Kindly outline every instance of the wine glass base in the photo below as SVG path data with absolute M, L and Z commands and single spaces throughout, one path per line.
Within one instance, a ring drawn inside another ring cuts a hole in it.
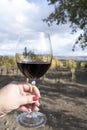
M 37 112 L 33 112 L 31 113 L 27 114 L 29 113 L 23 113 L 18 116 L 18 121 L 20 124 L 21 125 L 25 127 L 34 128 L 43 127 L 46 123 L 47 119 L 45 115 L 43 113 Z

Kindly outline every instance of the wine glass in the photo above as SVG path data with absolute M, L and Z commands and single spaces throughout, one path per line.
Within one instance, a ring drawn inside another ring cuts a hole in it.
M 48 33 L 32 31 L 33 32 L 27 31 L 23 33 L 21 33 L 19 38 L 18 43 L 16 55 L 16 60 L 18 67 L 22 73 L 26 78 L 29 83 L 33 84 L 37 83 L 35 81 L 46 73 L 49 68 L 51 64 L 52 58 L 52 49 L 51 45 L 50 36 Z M 18 120 L 21 125 L 27 127 L 32 128 L 36 128 L 45 125 L 47 119 L 45 115 L 43 113 L 39 112 L 34 112 L 34 111 L 30 113 L 23 113 L 18 116 Z

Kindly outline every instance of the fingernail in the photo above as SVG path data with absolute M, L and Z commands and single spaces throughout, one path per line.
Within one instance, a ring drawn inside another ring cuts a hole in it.
M 34 97 L 33 95 L 33 101 L 35 101 L 39 99 L 39 97 L 35 95 Z

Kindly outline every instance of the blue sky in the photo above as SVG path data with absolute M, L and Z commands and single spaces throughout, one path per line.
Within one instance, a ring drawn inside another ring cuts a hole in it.
M 45 31 L 49 31 L 51 35 L 51 41 L 53 49 L 53 54 L 56 55 L 63 55 L 70 56 L 68 55 L 77 56 L 87 56 L 87 49 L 84 51 L 82 51 L 80 47 L 77 46 L 75 52 L 72 52 L 72 48 L 75 41 L 79 35 L 81 31 L 82 30 L 78 30 L 78 32 L 73 35 L 71 33 L 71 29 L 70 29 L 68 24 L 66 25 L 62 25 L 58 26 L 54 24 L 53 25 L 52 27 L 48 27 L 46 23 L 43 23 L 42 19 L 47 17 L 52 10 L 53 10 L 53 6 L 48 6 L 48 4 L 46 0 L 2 0 L 4 1 L 0 1 L 0 56 L 2 53 L 2 55 L 6 53 L 13 54 L 14 52 L 14 55 L 16 50 L 17 38 L 19 33 L 24 31 L 25 30 Z M 10 37 L 10 42 L 9 40 Z

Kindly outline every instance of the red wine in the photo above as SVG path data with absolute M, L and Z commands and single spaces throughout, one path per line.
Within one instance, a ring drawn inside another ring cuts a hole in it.
M 27 62 L 29 63 L 21 62 L 23 63 L 17 62 L 18 67 L 23 74 L 28 78 L 30 79 L 34 79 L 39 78 L 44 75 L 49 68 L 51 64 L 50 62 L 43 62 L 39 63 L 35 62 Z

